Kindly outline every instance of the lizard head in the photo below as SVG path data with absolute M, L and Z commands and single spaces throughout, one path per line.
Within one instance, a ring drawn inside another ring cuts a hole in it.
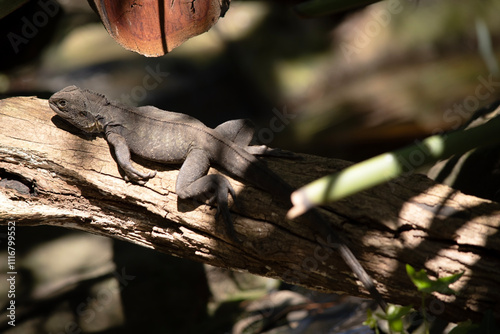
M 90 102 L 85 91 L 75 86 L 69 86 L 52 95 L 49 99 L 49 105 L 55 113 L 79 129 L 89 133 L 101 132 L 102 128 L 95 115 L 92 114 L 89 110 L 89 106 Z

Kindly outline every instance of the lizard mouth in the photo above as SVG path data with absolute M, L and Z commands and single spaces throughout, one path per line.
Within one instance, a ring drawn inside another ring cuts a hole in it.
M 48 102 L 51 109 L 58 114 L 59 114 L 59 110 L 54 102 L 49 99 L 49 101 Z
M 67 119 L 67 117 L 65 117 L 65 113 L 60 110 L 57 106 L 57 104 L 53 101 L 49 100 L 49 105 L 52 110 L 59 116 L 65 119 Z

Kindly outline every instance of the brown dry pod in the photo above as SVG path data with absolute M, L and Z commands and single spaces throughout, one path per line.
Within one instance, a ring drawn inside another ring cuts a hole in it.
M 209 30 L 228 9 L 230 0 L 123 0 L 89 0 L 90 4 L 99 15 L 109 34 L 120 44 L 125 48 L 147 56 L 160 56 L 166 54 L 190 38 L 198 35 Z

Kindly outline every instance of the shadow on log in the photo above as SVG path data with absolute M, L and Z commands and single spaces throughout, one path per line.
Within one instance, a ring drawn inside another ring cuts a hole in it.
M 285 219 L 286 207 L 271 196 L 236 180 L 231 181 L 239 196 L 232 208 L 236 233 L 243 242 L 239 244 L 226 235 L 224 224 L 215 219 L 216 208 L 192 201 L 178 202 L 174 189 L 178 171 L 172 167 L 141 161 L 142 168 L 158 170 L 158 174 L 144 186 L 127 183 L 123 179 L 104 138 L 86 138 L 57 119 L 45 100 L 29 97 L 0 100 L 0 176 L 4 182 L 0 188 L 0 225 L 14 220 L 18 226 L 49 225 L 81 230 L 134 243 L 176 256 L 235 270 L 242 270 L 327 292 L 339 291 L 358 296 L 368 296 L 337 254 L 316 244 L 313 232 L 302 219 L 291 221 Z M 410 264 L 417 269 L 424 268 L 431 276 L 440 277 L 464 271 L 463 277 L 451 287 L 460 292 L 456 297 L 435 294 L 428 307 L 429 314 L 453 321 L 479 319 L 484 311 L 491 309 L 500 318 L 500 234 L 500 204 L 463 194 L 415 173 L 336 203 L 324 210 L 333 225 L 342 235 L 367 271 L 377 282 L 377 287 L 388 303 L 420 305 L 420 295 L 405 273 L 405 263 Z M 268 166 L 295 187 L 350 165 L 344 161 L 304 155 L 304 160 L 267 159 Z M 209 173 L 219 173 L 214 168 Z

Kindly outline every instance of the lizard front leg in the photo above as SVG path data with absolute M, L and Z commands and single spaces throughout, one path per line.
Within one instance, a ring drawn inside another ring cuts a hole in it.
M 151 171 L 146 173 L 138 170 L 132 165 L 131 161 L 131 157 L 129 148 L 124 137 L 119 134 L 112 132 L 106 132 L 106 138 L 109 144 L 113 146 L 118 165 L 124 171 L 125 175 L 125 180 L 135 182 L 142 185 L 146 183 L 150 179 L 156 175 L 156 171 Z
M 217 215 L 222 214 L 225 223 L 231 236 L 235 237 L 231 218 L 228 205 L 228 199 L 229 193 L 235 199 L 235 192 L 228 180 L 224 176 L 217 174 L 207 175 L 210 165 L 210 161 L 207 152 L 202 149 L 192 149 L 189 153 L 180 169 L 176 183 L 176 192 L 180 199 L 189 199 L 204 200 L 208 199 L 210 203 L 217 202 Z

